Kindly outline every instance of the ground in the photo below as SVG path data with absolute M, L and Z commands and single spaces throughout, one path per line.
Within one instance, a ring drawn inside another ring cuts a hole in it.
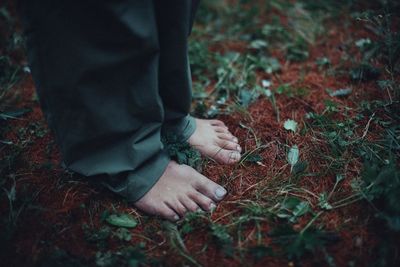
M 202 1 L 190 40 L 190 55 L 193 79 L 193 115 L 223 120 L 238 138 L 244 151 L 241 162 L 232 166 L 220 165 L 208 159 L 202 159 L 185 144 L 166 140 L 172 158 L 195 167 L 208 177 L 226 187 L 230 193 L 212 213 L 191 213 L 176 224 L 145 215 L 92 181 L 64 170 L 60 165 L 61 155 L 42 113 L 20 44 L 18 25 L 11 3 L 0 8 L 0 18 L 9 25 L 0 27 L 1 69 L 0 139 L 1 173 L 0 212 L 1 262 L 6 266 L 251 266 L 395 266 L 399 263 L 400 199 L 399 55 L 400 45 L 398 13 L 400 6 L 392 1 L 367 4 L 360 1 L 236 1 Z

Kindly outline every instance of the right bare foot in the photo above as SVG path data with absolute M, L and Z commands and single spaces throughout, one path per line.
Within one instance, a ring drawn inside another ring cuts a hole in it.
M 201 209 L 205 211 L 209 211 L 216 207 L 216 203 L 223 199 L 227 192 L 223 187 L 210 180 L 196 171 L 192 168 L 186 165 L 180 165 L 172 160 L 168 165 L 164 173 L 153 187 L 140 199 L 134 204 L 137 208 L 149 214 L 157 215 L 169 220 L 174 221 L 178 220 L 184 216 L 187 212 L 193 212 Z

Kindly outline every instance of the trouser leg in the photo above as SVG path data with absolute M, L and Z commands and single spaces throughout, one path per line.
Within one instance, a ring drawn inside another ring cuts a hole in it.
M 149 0 L 104 1 L 46 0 L 34 1 L 26 0 L 22 2 L 22 12 L 28 40 L 28 57 L 40 102 L 50 127 L 54 130 L 56 140 L 60 147 L 65 165 L 72 171 L 88 176 L 98 176 L 103 178 L 109 188 L 131 201 L 136 201 L 148 191 L 163 173 L 169 161 L 160 139 L 161 128 L 164 118 L 163 104 L 159 94 L 159 44 L 154 2 Z
M 193 0 L 172 0 L 168 1 L 162 0 L 155 0 L 157 19 L 157 23 L 159 31 L 160 53 L 159 78 L 159 91 L 163 102 L 165 113 L 165 119 L 163 129 L 164 134 L 170 133 L 178 136 L 184 140 L 189 138 L 195 130 L 195 121 L 189 114 L 191 102 L 192 90 L 190 67 L 188 59 L 188 37 L 192 26 L 195 10 L 199 1 Z

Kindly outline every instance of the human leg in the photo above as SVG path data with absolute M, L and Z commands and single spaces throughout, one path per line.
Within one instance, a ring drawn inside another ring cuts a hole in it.
M 192 26 L 196 5 L 196 1 L 190 0 L 177 0 L 171 1 L 155 0 L 156 6 L 157 22 L 159 30 L 160 50 L 160 61 L 159 84 L 160 95 L 165 109 L 165 116 L 163 128 L 163 133 L 171 133 L 179 136 L 182 140 L 186 140 L 203 154 L 221 163 L 229 164 L 237 162 L 240 158 L 241 149 L 237 139 L 230 133 L 228 129 L 221 121 L 213 120 L 201 120 L 193 118 L 189 114 L 191 102 L 192 90 L 190 68 L 188 56 L 188 37 Z
M 164 118 L 164 110 L 158 88 L 159 52 L 158 33 L 155 18 L 153 1 L 141 0 L 111 2 L 105 1 L 53 1 L 49 0 L 33 1 L 25 0 L 22 4 L 23 17 L 28 39 L 28 56 L 41 105 L 61 151 L 66 168 L 82 175 L 100 179 L 113 191 L 123 196 L 129 201 L 146 212 L 172 219 L 184 210 L 179 206 L 184 201 L 192 209 L 199 206 L 206 210 L 214 201 L 219 201 L 222 197 L 216 193 L 224 189 L 186 166 L 179 166 L 170 160 L 160 140 L 161 128 Z M 168 194 L 162 194 L 166 184 L 170 187 Z M 197 177 L 197 181 L 191 181 L 192 177 Z

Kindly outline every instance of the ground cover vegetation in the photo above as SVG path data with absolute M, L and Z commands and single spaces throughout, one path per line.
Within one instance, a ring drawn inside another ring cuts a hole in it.
M 3 266 L 297 266 L 397 266 L 400 262 L 400 170 L 399 166 L 400 148 L 400 43 L 399 22 L 400 6 L 397 1 L 383 0 L 371 2 L 351 0 L 299 1 L 277 0 L 204 0 L 200 6 L 190 40 L 190 57 L 193 80 L 193 114 L 198 117 L 223 119 L 238 138 L 244 150 L 242 160 L 234 166 L 221 166 L 203 157 L 173 136 L 166 138 L 165 143 L 171 154 L 178 162 L 192 165 L 229 190 L 227 198 L 211 213 L 198 212 L 189 214 L 176 224 L 144 215 L 91 181 L 63 170 L 60 166 L 60 154 L 41 112 L 24 54 L 24 42 L 12 2 L 4 2 L 0 7 L 0 257 Z

